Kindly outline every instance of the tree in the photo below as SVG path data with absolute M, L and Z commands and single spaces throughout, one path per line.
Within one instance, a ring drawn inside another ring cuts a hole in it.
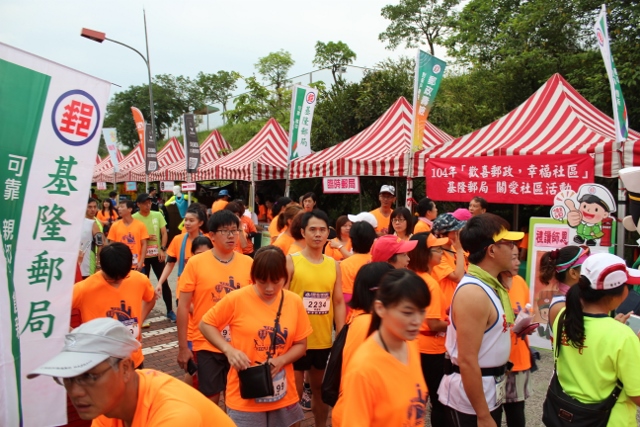
M 434 54 L 434 47 L 446 33 L 452 19 L 455 15 L 454 7 L 459 4 L 461 0 L 400 0 L 399 5 L 386 5 L 381 12 L 382 16 L 392 22 L 384 32 L 379 34 L 379 40 L 388 42 L 387 49 L 394 49 L 404 42 L 407 48 L 417 47 L 426 41 L 433 56 Z
M 276 93 L 281 97 L 280 89 L 286 86 L 288 72 L 295 63 L 290 53 L 281 49 L 280 51 L 271 53 L 266 56 L 259 59 L 255 66 L 258 71 L 269 84 L 274 86 Z
M 316 52 L 313 64 L 321 68 L 330 68 L 335 83 L 337 83 L 336 73 L 344 66 L 352 63 L 356 58 L 356 54 L 349 48 L 347 44 L 341 41 L 324 43 L 320 41 L 318 41 L 315 46 Z M 342 78 L 340 73 L 340 79 Z
M 200 93 L 205 103 L 217 103 L 222 104 L 224 114 L 227 110 L 227 103 L 231 97 L 232 92 L 237 89 L 237 81 L 241 78 L 240 74 L 234 71 L 221 71 L 214 74 L 206 74 L 202 72 L 198 73 L 195 84 Z M 223 113 L 223 119 L 225 117 Z

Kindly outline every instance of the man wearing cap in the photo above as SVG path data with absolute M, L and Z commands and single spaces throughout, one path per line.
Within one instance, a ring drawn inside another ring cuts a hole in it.
M 371 262 L 387 262 L 397 269 L 407 268 L 410 260 L 408 252 L 414 249 L 417 244 L 417 240 L 413 240 L 405 241 L 394 235 L 385 235 L 378 238 L 373 245 L 371 252 Z
M 121 426 L 140 427 L 166 426 L 170 425 L 231 427 L 235 425 L 220 408 L 194 389 L 177 379 L 156 370 L 134 370 L 131 354 L 140 349 L 140 344 L 121 323 L 109 318 L 99 318 L 83 324 L 66 335 L 64 347 L 60 353 L 27 376 L 30 380 L 40 375 L 50 376 L 65 389 L 80 418 L 84 420 L 93 420 L 92 427 L 117 427 Z
M 456 219 L 452 213 L 446 213 L 440 215 L 433 221 L 432 232 L 437 237 L 443 237 L 448 238 L 448 242 L 442 246 L 443 252 L 440 263 L 434 267 L 430 273 L 439 283 L 445 298 L 446 304 L 446 308 L 450 306 L 453 294 L 459 282 L 465 274 L 467 266 L 466 257 L 459 238 L 459 232 L 467 222 Z
M 479 215 L 485 213 L 488 207 L 488 203 L 483 197 L 476 196 L 470 200 L 468 211 L 474 216 Z
M 149 236 L 147 229 L 144 223 L 132 217 L 134 205 L 132 201 L 128 200 L 122 200 L 118 205 L 118 213 L 121 219 L 113 223 L 109 231 L 108 238 L 109 242 L 118 242 L 123 243 L 130 248 L 132 255 L 132 268 L 142 272 L 144 266 L 144 261 L 147 251 L 147 243 Z
M 512 251 L 517 241 L 523 239 L 523 232 L 509 232 L 509 225 L 504 219 L 492 214 L 481 214 L 470 219 L 460 233 L 460 240 L 464 249 L 469 253 L 469 271 L 460 282 L 454 294 L 450 312 L 451 322 L 447 329 L 446 347 L 451 363 L 438 389 L 439 401 L 446 406 L 449 422 L 454 426 L 501 426 L 502 408 L 506 391 L 506 367 L 510 354 L 510 325 L 514 323 L 514 314 L 507 291 L 498 280 L 499 273 L 512 269 Z
M 213 214 L 218 211 L 224 209 L 229 202 L 230 196 L 228 190 L 224 189 L 218 193 L 218 199 L 212 204 L 211 213 Z
M 393 204 L 395 203 L 396 199 L 394 186 L 389 185 L 382 185 L 379 194 L 380 207 L 370 212 L 375 216 L 377 223 L 375 227 L 378 236 L 386 235 L 388 231 Z
M 73 289 L 72 309 L 78 309 L 83 323 L 96 318 L 106 317 L 115 318 L 125 325 L 133 337 L 141 342 L 140 324 L 155 305 L 155 292 L 149 280 L 145 275 L 135 271 L 131 271 L 131 251 L 127 246 L 121 243 L 115 242 L 103 247 L 99 254 L 102 271 L 95 273 L 88 278 L 76 284 Z M 144 357 L 140 349 L 131 355 L 136 367 L 142 366 Z
M 165 218 L 160 212 L 151 210 L 152 204 L 152 200 L 150 194 L 142 193 L 138 195 L 136 201 L 139 211 L 132 215 L 133 219 L 140 221 L 145 225 L 149 238 L 147 242 L 146 254 L 144 260 L 144 271 L 148 278 L 150 276 L 151 268 L 159 281 L 165 266 L 165 262 L 168 237 Z M 172 293 L 167 281 L 161 282 L 163 300 L 166 306 L 166 316 L 171 322 L 176 322 L 176 316 L 172 308 Z

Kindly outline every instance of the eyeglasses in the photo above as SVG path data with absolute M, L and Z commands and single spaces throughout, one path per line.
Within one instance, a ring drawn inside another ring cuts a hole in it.
M 445 251 L 440 247 L 434 247 L 430 248 L 430 252 L 431 251 L 435 253 L 442 253 Z
M 493 243 L 496 245 L 504 245 L 509 246 L 510 249 L 513 249 L 515 246 L 515 241 L 501 240 L 500 241 Z
M 395 218 L 391 221 L 394 223 L 399 223 L 406 222 L 406 219 L 404 218 Z
M 232 229 L 234 230 L 217 230 L 216 233 L 225 234 L 225 232 L 227 236 L 233 236 L 238 234 L 240 230 L 236 229 Z
M 75 377 L 67 378 L 53 377 L 54 381 L 59 385 L 68 387 L 73 383 L 83 387 L 89 387 L 94 386 L 99 379 L 111 369 L 115 368 L 116 364 L 109 363 L 108 367 L 102 371 L 98 373 L 86 373 L 79 375 Z

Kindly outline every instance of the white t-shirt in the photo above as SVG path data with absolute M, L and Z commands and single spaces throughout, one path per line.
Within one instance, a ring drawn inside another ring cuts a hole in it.
M 91 244 L 93 237 L 92 231 L 95 220 L 93 219 L 84 218 L 82 225 L 81 236 L 81 243 L 80 250 L 84 252 L 84 256 L 80 265 L 81 274 L 83 277 L 90 275 L 90 266 Z

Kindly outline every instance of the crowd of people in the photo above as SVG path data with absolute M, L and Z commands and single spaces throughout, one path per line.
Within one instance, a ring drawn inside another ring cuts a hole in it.
M 30 375 L 48 375 L 64 386 L 80 416 L 100 426 L 210 425 L 250 427 L 294 426 L 304 418 L 303 410 L 311 410 L 317 427 L 327 426 L 330 408 L 322 394 L 326 387 L 337 385 L 331 420 L 333 426 L 420 426 L 429 418 L 432 426 L 501 426 L 503 414 L 509 427 L 526 426 L 525 402 L 531 393 L 531 372 L 535 367 L 527 336 L 534 329 L 514 327 L 530 305 L 528 284 L 518 274 L 524 233 L 513 231 L 506 220 L 489 212 L 486 200 L 475 196 L 467 208 L 439 214 L 435 201 L 425 198 L 418 202 L 415 215 L 405 207 L 392 208 L 396 201 L 395 187 L 383 184 L 379 193 L 380 206 L 371 212 L 340 216 L 334 225 L 318 206 L 316 196 L 309 192 L 296 201 L 283 196 L 252 213 L 241 200 L 232 201 L 227 190 L 222 190 L 211 208 L 195 202 L 183 208 L 181 233 L 169 240 L 166 219 L 154 202 L 154 193 L 139 194 L 135 202 L 89 199 L 78 266 L 80 278 L 73 291 L 73 309 L 79 313 L 82 324 L 69 333 L 62 352 Z M 612 401 L 603 423 L 582 425 L 636 426 L 636 405 L 640 405 L 640 371 L 633 366 L 640 357 L 640 339 L 625 323 L 630 314 L 610 315 L 628 295 L 628 285 L 640 283 L 640 271 L 628 269 L 622 259 L 607 253 L 592 254 L 587 246 L 566 246 L 547 252 L 540 261 L 541 281 L 558 283 L 549 316 L 554 339 L 555 370 L 543 411 L 545 425 L 562 426 L 568 414 L 580 420 L 580 408 L 554 410 L 553 391 L 557 389 L 584 405 Z M 144 367 L 140 330 L 158 298 L 165 302 L 167 318 L 177 323 L 178 364 L 186 372 L 183 380 Z M 258 221 L 267 223 L 272 244 L 255 250 L 252 241 Z M 175 295 L 167 283 L 177 262 L 177 282 Z M 328 361 L 338 357 L 338 369 L 327 371 Z M 155 290 L 148 277 L 152 269 L 159 281 Z

